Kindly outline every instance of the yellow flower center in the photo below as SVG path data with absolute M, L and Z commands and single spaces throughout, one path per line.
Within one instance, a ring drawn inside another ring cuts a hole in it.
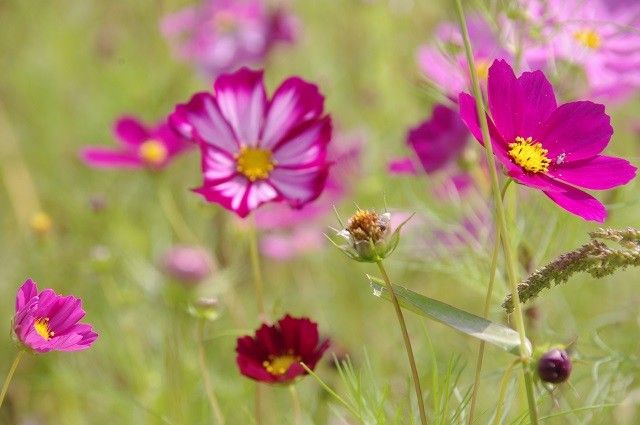
M 251 181 L 262 180 L 268 178 L 276 163 L 272 158 L 272 152 L 269 150 L 244 146 L 242 146 L 239 153 L 235 155 L 236 163 L 236 170 L 245 176 Z
M 164 162 L 167 158 L 168 154 L 167 148 L 159 141 L 153 139 L 144 142 L 140 145 L 139 150 L 139 154 L 143 161 L 151 165 L 159 165 Z
M 489 61 L 484 59 L 480 59 L 475 61 L 476 74 L 479 79 L 484 80 L 488 79 L 488 73 L 490 65 Z
M 508 153 L 515 163 L 520 166 L 526 171 L 534 173 L 543 172 L 547 172 L 551 161 L 547 156 L 548 150 L 543 148 L 541 143 L 535 143 L 530 136 L 526 140 L 522 137 L 516 137 L 515 142 L 509 144 L 509 149 Z
M 581 44 L 585 47 L 590 49 L 595 50 L 599 48 L 601 44 L 601 38 L 599 34 L 595 31 L 591 29 L 584 29 L 576 31 L 573 35 L 575 39 Z
M 285 354 L 287 355 L 274 356 L 270 356 L 269 360 L 265 360 L 263 363 L 263 367 L 264 367 L 266 371 L 273 375 L 282 375 L 286 373 L 291 365 L 300 362 L 301 358 L 299 356 L 295 356 L 291 354 Z
M 56 334 L 49 329 L 49 317 L 37 319 L 34 323 L 34 328 L 39 335 L 46 340 L 50 340 Z

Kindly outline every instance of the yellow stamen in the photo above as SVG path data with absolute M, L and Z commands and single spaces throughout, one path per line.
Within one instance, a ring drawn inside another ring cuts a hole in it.
M 48 340 L 55 336 L 55 333 L 49 330 L 49 317 L 37 319 L 34 323 L 34 328 L 39 335 L 46 340 Z
M 547 156 L 548 150 L 543 148 L 541 143 L 536 143 L 532 140 L 532 136 L 525 139 L 522 137 L 516 137 L 515 142 L 508 145 L 510 149 L 508 153 L 515 163 L 520 166 L 526 171 L 534 173 L 543 172 L 547 172 L 551 161 Z
M 599 34 L 595 31 L 591 29 L 584 29 L 573 32 L 574 38 L 581 44 L 585 47 L 590 49 L 595 50 L 599 48 L 601 44 L 601 38 Z
M 477 77 L 482 80 L 487 80 L 490 63 L 488 60 L 482 59 L 478 59 L 475 63 Z
M 274 356 L 270 356 L 269 359 L 263 362 L 263 366 L 267 372 L 273 375 L 282 375 L 287 372 L 291 365 L 300 362 L 301 358 L 299 356 L 295 356 L 291 354 L 284 354 L 286 355 Z
M 139 150 L 139 154 L 142 159 L 148 164 L 153 165 L 159 165 L 167 159 L 168 153 L 167 149 L 164 144 L 159 141 L 153 139 L 144 142 L 140 145 Z
M 274 168 L 276 163 L 272 158 L 272 152 L 269 150 L 244 146 L 242 146 L 239 153 L 235 156 L 236 160 L 236 170 L 244 175 L 251 181 L 261 180 L 266 179 Z

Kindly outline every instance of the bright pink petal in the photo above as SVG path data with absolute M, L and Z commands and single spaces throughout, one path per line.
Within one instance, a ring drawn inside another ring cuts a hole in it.
M 15 308 L 16 312 L 20 310 L 26 306 L 29 301 L 33 298 L 38 295 L 37 285 L 34 281 L 29 278 L 23 284 L 18 290 L 16 298 Z
M 114 132 L 117 138 L 126 146 L 131 146 L 136 147 L 150 138 L 149 131 L 143 123 L 134 117 L 128 116 L 124 116 L 117 120 L 114 126 Z
M 193 190 L 200 194 L 209 202 L 213 202 L 221 204 L 226 209 L 233 211 L 241 217 L 245 217 L 254 209 L 266 202 L 277 200 L 279 196 L 272 186 L 266 182 L 262 181 L 251 183 L 243 176 L 238 175 L 228 180 L 217 183 L 213 185 L 209 185 Z
M 177 105 L 174 111 L 169 118 L 170 125 L 179 133 L 188 139 L 194 139 L 228 153 L 232 155 L 239 150 L 239 145 L 229 125 L 222 115 L 218 107 L 215 99 L 211 94 L 202 92 L 194 95 L 187 104 Z
M 388 164 L 388 170 L 391 174 L 402 175 L 416 175 L 418 171 L 413 161 L 410 157 L 405 157 L 401 158 L 392 159 Z
M 567 185 L 561 185 L 566 189 L 562 192 L 544 192 L 546 196 L 567 211 L 588 221 L 595 221 L 600 223 L 604 222 L 607 216 L 606 208 L 596 199 L 583 191 Z
M 324 187 L 328 173 L 328 166 L 313 167 L 298 169 L 289 169 L 278 167 L 274 169 L 269 178 L 272 185 L 289 203 L 293 207 L 299 207 L 317 198 L 321 193 Z
M 330 117 L 324 117 L 323 119 L 311 122 L 307 125 L 298 129 L 295 133 L 290 133 L 288 137 L 276 146 L 273 151 L 273 157 L 280 166 L 301 166 L 325 161 L 327 152 L 327 145 L 331 139 L 332 126 Z
M 536 71 L 532 72 L 525 72 L 518 79 L 523 101 L 522 108 L 522 120 L 518 132 L 518 136 L 526 138 L 532 136 L 535 132 L 557 108 L 557 104 L 553 88 L 550 83 L 541 71 Z
M 86 148 L 81 151 L 80 156 L 83 161 L 89 166 L 97 168 L 122 168 L 134 169 L 146 167 L 144 163 L 135 152 L 117 151 L 100 148 Z
M 627 161 L 621 158 L 598 155 L 598 156 L 585 160 L 572 162 L 556 167 L 552 167 L 548 174 L 558 179 L 579 187 L 596 190 L 605 190 L 626 184 L 636 176 L 637 168 L 632 165 Z
M 201 144 L 202 170 L 205 183 L 208 185 L 214 184 L 222 180 L 227 180 L 237 173 L 235 160 L 227 154 L 212 148 L 209 145 Z
M 271 149 L 284 139 L 288 133 L 306 121 L 317 119 L 323 112 L 324 97 L 320 93 L 317 86 L 309 83 L 297 77 L 292 77 L 283 82 L 275 92 L 269 106 L 262 135 L 261 146 L 265 148 Z
M 564 191 L 564 187 L 556 181 L 542 173 L 534 173 L 524 172 L 521 168 L 517 166 L 508 171 L 508 175 L 518 182 L 529 187 L 549 192 Z
M 255 146 L 259 139 L 267 104 L 265 89 L 263 83 L 263 71 L 251 71 L 245 67 L 232 74 L 225 74 L 216 79 L 214 87 L 217 103 L 223 116 L 234 131 L 238 140 L 244 145 Z
M 565 104 L 556 109 L 533 137 L 538 142 L 542 143 L 543 147 L 548 150 L 548 157 L 556 162 L 559 156 L 564 154 L 563 163 L 590 158 L 602 152 L 607 145 L 613 133 L 613 129 L 610 124 L 610 118 L 605 112 L 605 106 L 587 101 L 580 101 Z
M 488 80 L 488 105 L 493 120 L 499 133 L 506 142 L 513 141 L 518 136 L 522 136 L 518 132 L 521 126 L 522 120 L 523 99 L 519 83 L 512 69 L 505 60 L 495 60 L 489 69 Z

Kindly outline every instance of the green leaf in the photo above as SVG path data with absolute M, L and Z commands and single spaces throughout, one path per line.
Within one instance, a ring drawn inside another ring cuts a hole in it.
M 488 320 L 434 299 L 424 296 L 398 285 L 393 285 L 394 291 L 399 302 L 402 307 L 413 312 L 446 325 L 466 334 L 492 344 L 506 351 L 519 356 L 520 339 L 518 332 L 508 327 L 492 322 Z M 374 295 L 390 301 L 390 297 L 383 281 L 375 277 L 367 275 L 369 279 Z M 527 339 L 527 347 L 530 355 L 532 349 L 531 344 Z

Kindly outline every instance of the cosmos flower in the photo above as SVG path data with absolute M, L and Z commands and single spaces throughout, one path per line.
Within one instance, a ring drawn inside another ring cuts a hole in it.
M 51 351 L 78 351 L 88 349 L 98 337 L 90 325 L 77 322 L 85 316 L 81 300 L 73 296 L 62 296 L 49 289 L 38 292 L 36 283 L 29 279 L 19 288 L 16 299 L 16 311 L 13 321 L 13 330 L 20 343 L 25 347 L 36 352 L 43 353 Z
M 602 155 L 613 133 L 609 118 L 603 105 L 587 101 L 571 102 L 558 106 L 552 86 L 541 71 L 525 72 L 517 79 L 512 69 L 504 60 L 494 62 L 489 71 L 488 92 L 489 126 L 494 153 L 509 176 L 519 183 L 540 190 L 553 201 L 567 211 L 588 220 L 603 222 L 607 215 L 605 207 L 596 199 L 579 189 L 606 190 L 625 184 L 635 177 L 637 169 L 624 159 Z M 462 92 L 459 99 L 461 117 L 475 138 L 482 142 L 482 137 L 474 97 Z
M 253 337 L 248 335 L 238 339 L 236 349 L 237 357 L 236 361 L 240 371 L 243 375 L 257 381 L 269 383 L 289 383 L 307 373 L 300 363 L 304 363 L 309 369 L 313 370 L 330 344 L 329 339 L 321 340 L 318 331 L 318 327 L 316 323 L 307 318 L 295 318 L 287 314 L 274 325 L 262 324 Z
M 263 72 L 243 68 L 235 73 L 222 75 L 214 82 L 214 93 L 196 93 L 187 104 L 178 105 L 169 120 L 181 134 L 200 143 L 204 184 L 194 191 L 203 196 L 207 201 L 217 203 L 243 217 L 264 203 L 286 201 L 292 208 L 299 208 L 318 197 L 324 188 L 328 173 L 327 146 L 331 138 L 331 118 L 324 114 L 324 98 L 315 86 L 295 76 L 285 80 L 268 101 L 263 82 Z
M 163 122 L 158 124 L 154 128 L 149 128 L 136 118 L 125 116 L 116 121 L 114 127 L 114 135 L 118 139 L 120 146 L 116 149 L 97 147 L 85 147 L 80 154 L 81 158 L 87 165 L 97 168 L 160 169 L 166 166 L 178 155 L 193 147 L 193 145 L 184 139 Z
M 467 143 L 469 132 L 456 111 L 442 104 L 436 104 L 433 109 L 431 117 L 409 131 L 407 135 L 407 143 L 414 153 L 424 171 L 430 173 L 440 170 L 455 161 L 462 153 Z M 392 160 L 389 164 L 389 171 L 393 174 L 417 174 L 417 170 L 414 159 L 410 157 L 405 157 Z
M 440 24 L 436 31 L 435 43 L 422 45 L 418 50 L 417 61 L 421 72 L 451 99 L 456 101 L 459 93 L 466 90 L 470 87 L 469 82 L 468 66 L 465 58 L 461 34 L 457 25 L 450 23 Z M 509 59 L 511 55 L 501 46 L 499 38 L 485 20 L 479 17 L 471 17 L 468 21 L 468 27 L 470 36 L 473 41 L 476 70 L 478 76 L 482 82 L 486 82 L 488 68 L 492 61 L 497 58 Z
M 187 8 L 166 17 L 161 21 L 161 31 L 170 43 L 176 56 L 193 64 L 207 77 L 214 78 L 223 73 L 235 71 L 242 66 L 262 64 L 267 54 L 276 43 L 294 42 L 298 29 L 297 19 L 283 8 L 268 11 L 265 0 L 205 0 L 198 5 Z

